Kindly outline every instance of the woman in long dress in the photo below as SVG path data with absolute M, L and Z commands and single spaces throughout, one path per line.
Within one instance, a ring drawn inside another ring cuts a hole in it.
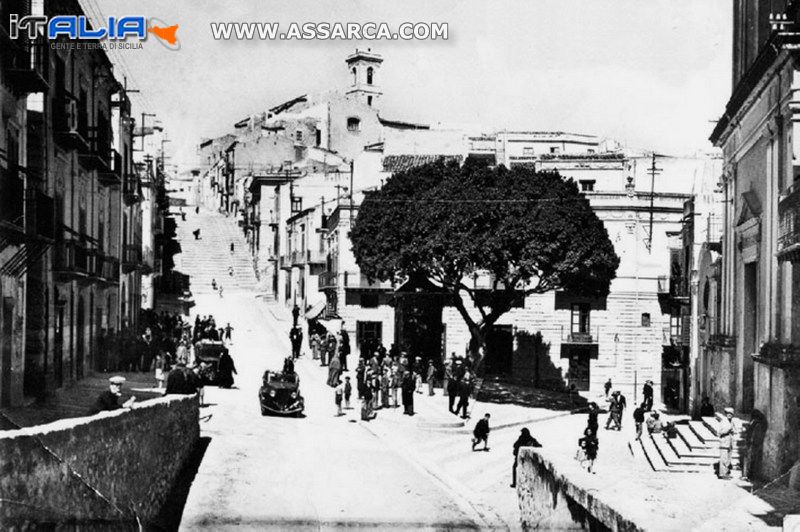
M 328 385 L 334 388 L 338 385 L 339 378 L 341 374 L 341 364 L 338 355 L 334 355 L 329 364 L 329 374 L 327 382 Z

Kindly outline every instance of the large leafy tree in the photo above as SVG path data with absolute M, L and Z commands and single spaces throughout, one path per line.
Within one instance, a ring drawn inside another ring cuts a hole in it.
M 485 351 L 487 335 L 497 320 L 523 296 L 558 289 L 581 295 L 606 296 L 619 263 L 605 228 L 573 181 L 553 172 L 538 172 L 525 168 L 510 169 L 439 161 L 393 174 L 381 189 L 370 193 L 365 197 L 350 235 L 356 260 L 362 272 L 372 280 L 397 281 L 423 275 L 444 289 L 468 326 L 471 336 L 470 348 L 474 355 Z M 490 281 L 489 288 L 476 288 L 475 276 L 486 276 Z

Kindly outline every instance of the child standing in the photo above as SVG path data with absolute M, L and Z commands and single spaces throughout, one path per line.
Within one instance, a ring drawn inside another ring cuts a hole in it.
M 344 392 L 345 408 L 349 410 L 350 408 L 350 399 L 352 392 L 352 388 L 349 375 L 345 377 Z
M 158 389 L 162 389 L 164 384 L 165 376 L 164 377 L 165 361 L 164 356 L 160 351 L 156 356 L 153 362 L 154 371 Z
M 342 403 L 344 392 L 344 386 L 341 380 L 339 379 L 335 388 L 335 403 L 337 407 L 337 416 L 343 416 Z

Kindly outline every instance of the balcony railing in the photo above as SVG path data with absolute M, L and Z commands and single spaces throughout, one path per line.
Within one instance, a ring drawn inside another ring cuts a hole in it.
M 800 181 L 796 181 L 793 186 L 789 188 L 785 197 L 780 200 L 778 207 L 779 220 L 778 249 L 777 255 L 779 260 L 783 261 L 800 262 Z
M 131 205 L 139 201 L 139 177 L 135 172 L 130 174 L 124 174 L 123 185 L 123 198 L 126 204 Z
M 680 276 L 672 276 L 670 279 L 669 293 L 671 297 L 678 299 L 684 299 L 689 297 L 689 286 L 688 279 L 684 277 Z
M 383 282 L 377 281 L 372 283 L 363 275 L 359 272 L 336 272 L 326 271 L 319 274 L 319 289 L 335 289 L 341 287 L 348 289 L 359 289 L 390 290 L 394 288 L 390 282 Z
M 28 235 L 51 240 L 55 239 L 55 203 L 54 199 L 38 189 L 28 189 L 27 194 L 26 211 L 25 215 L 26 219 L 26 231 Z
M 792 344 L 786 344 L 772 341 L 763 344 L 760 348 L 758 353 L 752 355 L 754 359 L 765 364 L 782 367 L 791 366 L 800 366 L 800 347 Z
M 0 225 L 8 229 L 16 229 L 20 232 L 24 230 L 24 203 L 25 199 L 24 184 L 24 180 L 18 166 L 15 165 L 11 168 L 6 169 L 0 168 Z
M 93 258 L 93 264 L 92 275 L 101 280 L 109 282 L 118 282 L 120 275 L 120 261 L 114 257 L 108 256 L 100 253 L 96 253 Z
M 67 91 L 61 90 L 54 100 L 53 105 L 53 117 L 55 133 L 55 140 L 64 148 L 84 152 L 89 149 L 88 116 L 85 109 L 81 109 L 76 98 Z
M 72 239 L 57 241 L 55 245 L 54 263 L 53 267 L 55 272 L 72 276 L 85 277 L 91 274 L 94 270 L 92 262 L 92 252 L 87 245 L 78 240 Z
M 123 249 L 122 267 L 124 272 L 127 273 L 136 269 L 142 267 L 142 248 L 141 244 L 126 244 Z
M 588 327 L 584 330 L 577 331 L 570 329 L 572 328 L 561 326 L 561 335 L 562 343 L 571 344 L 597 344 L 599 337 L 599 326 L 592 327 Z
M 18 38 L 15 47 L 9 47 L 3 58 L 4 67 L 7 74 L 7 81 L 14 90 L 20 93 L 28 93 L 45 92 L 49 89 L 48 76 L 48 44 L 43 37 L 32 40 L 27 39 L 27 32 L 23 32 Z
M 123 172 L 122 165 L 122 156 L 115 150 L 110 148 L 109 152 L 108 163 L 109 163 L 107 167 L 100 166 L 98 176 L 101 184 L 110 185 L 117 185 L 122 183 Z
M 722 217 L 712 214 L 707 218 L 706 239 L 707 243 L 719 243 L 722 238 L 724 225 Z
M 307 250 L 306 255 L 306 262 L 309 264 L 325 264 L 327 261 L 327 252 L 321 250 L 315 249 L 317 250 Z
M 111 137 L 110 133 L 102 128 L 98 127 L 89 130 L 89 151 L 82 159 L 87 167 L 91 169 L 97 169 L 101 176 L 101 182 L 104 182 L 111 170 L 112 166 L 112 158 Z M 116 181 L 116 176 L 112 176 L 111 180 Z

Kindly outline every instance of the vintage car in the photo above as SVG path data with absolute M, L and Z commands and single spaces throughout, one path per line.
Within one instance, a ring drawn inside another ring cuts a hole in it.
M 299 391 L 299 378 L 296 373 L 286 373 L 267 370 L 264 374 L 262 386 L 259 392 L 259 397 L 262 415 L 274 414 L 287 415 L 301 415 L 304 409 L 304 400 Z
M 217 341 L 204 339 L 199 341 L 195 344 L 195 363 L 200 365 L 200 375 L 203 385 L 214 385 L 218 384 L 218 374 L 217 370 L 220 358 L 223 353 L 228 353 L 228 349 L 222 341 Z

